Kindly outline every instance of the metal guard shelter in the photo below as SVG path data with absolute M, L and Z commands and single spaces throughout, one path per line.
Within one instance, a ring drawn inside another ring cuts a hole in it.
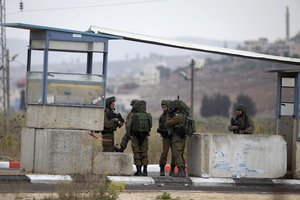
M 70 30 L 19 23 L 6 23 L 1 26 L 30 30 L 30 38 L 27 56 L 27 84 L 26 102 L 30 105 L 51 105 L 60 106 L 83 107 L 104 107 L 105 103 L 105 97 L 107 74 L 107 65 L 108 43 L 109 39 L 121 39 L 121 37 L 95 33 Z M 83 53 L 87 55 L 86 74 L 80 74 L 48 72 L 49 51 L 72 52 L 79 53 Z M 31 61 L 32 51 L 43 51 L 43 62 L 42 71 L 31 71 Z M 102 74 L 99 75 L 93 74 L 93 57 L 94 53 L 100 53 L 103 55 L 102 60 Z
M 297 146 L 296 141 L 300 141 L 300 94 L 300 68 L 289 68 L 284 69 L 268 70 L 268 72 L 277 73 L 277 81 L 276 104 L 276 133 L 283 136 L 287 143 L 287 171 L 293 171 L 294 167 L 297 153 L 296 152 Z

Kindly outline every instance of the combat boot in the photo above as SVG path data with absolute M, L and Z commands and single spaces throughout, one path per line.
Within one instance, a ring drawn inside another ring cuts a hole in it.
M 144 165 L 143 168 L 143 174 L 141 175 L 146 176 L 148 175 L 147 170 L 147 165 Z
M 178 167 L 178 171 L 177 174 L 174 175 L 174 177 L 186 177 L 186 174 L 182 165 L 178 166 L 176 167 Z
M 175 165 L 171 165 L 170 172 L 169 171 L 169 176 L 174 176 L 175 172 Z
M 122 145 L 119 150 L 119 152 L 124 152 L 125 149 Z
M 121 146 L 120 148 L 116 146 L 114 146 L 114 151 L 117 152 L 122 152 L 120 153 L 124 152 L 125 148 Z
M 136 169 L 138 170 L 134 173 L 134 176 L 141 176 L 142 174 L 141 170 L 142 166 L 140 165 L 136 165 Z
M 160 165 L 160 176 L 165 176 L 165 165 Z

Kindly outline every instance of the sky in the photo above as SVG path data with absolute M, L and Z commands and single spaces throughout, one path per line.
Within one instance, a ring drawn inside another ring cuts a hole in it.
M 23 12 L 19 12 L 19 4 L 20 0 L 6 0 L 6 23 L 24 23 L 83 31 L 87 30 L 91 24 L 92 25 L 129 32 L 164 38 L 170 39 L 176 37 L 197 37 L 215 40 L 230 41 L 236 41 L 253 40 L 263 37 L 267 38 L 271 41 L 285 38 L 286 7 L 289 6 L 290 14 L 290 36 L 294 35 L 300 31 L 300 0 L 22 0 L 24 4 L 24 8 Z M 16 38 L 28 40 L 29 31 L 8 28 L 6 31 L 7 38 Z

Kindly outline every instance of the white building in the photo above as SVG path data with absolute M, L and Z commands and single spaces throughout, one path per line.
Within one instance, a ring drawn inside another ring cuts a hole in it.
M 155 67 L 158 65 L 154 65 L 152 64 L 150 65 L 146 65 L 140 73 L 136 74 L 135 74 L 133 78 L 136 80 L 139 85 L 154 85 L 159 84 L 160 80 L 160 71 Z

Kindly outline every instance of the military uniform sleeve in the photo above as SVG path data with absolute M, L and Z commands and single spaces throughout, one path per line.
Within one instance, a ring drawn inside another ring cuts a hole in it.
M 117 128 L 117 124 L 113 119 L 109 120 L 107 116 L 107 114 L 105 114 L 104 117 L 104 128 L 107 129 L 115 130 Z
M 150 113 L 148 113 L 149 117 L 149 126 L 151 130 L 152 127 L 152 117 Z
M 125 127 L 126 133 L 129 133 L 131 124 L 128 123 L 131 123 L 131 117 L 132 113 L 130 112 L 126 117 Z
M 135 114 L 131 113 L 130 112 L 130 116 L 128 118 L 128 122 L 127 120 L 125 128 L 127 133 L 131 136 L 132 135 L 131 131 L 131 127 L 133 120 L 133 115 Z
M 244 131 L 245 134 L 253 134 L 255 130 L 255 127 L 253 119 L 250 117 L 248 117 L 248 126 Z
M 234 131 L 234 129 L 232 125 L 230 123 L 228 126 L 228 130 L 230 131 Z
M 175 116 L 171 118 L 167 118 L 166 122 L 165 124 L 166 128 L 177 127 L 175 126 L 179 127 L 182 126 L 184 120 L 184 116 L 181 114 L 175 114 Z
M 163 124 L 162 125 L 163 121 L 163 116 L 162 114 L 159 118 L 159 120 L 158 127 L 161 128 Z

